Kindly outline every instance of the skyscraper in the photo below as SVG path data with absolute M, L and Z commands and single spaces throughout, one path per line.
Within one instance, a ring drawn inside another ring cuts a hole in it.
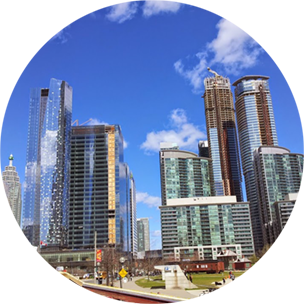
M 27 150 L 25 174 L 25 181 L 22 228 L 31 243 L 36 246 L 40 244 L 57 245 L 66 245 L 67 216 L 69 177 L 70 137 L 72 110 L 72 88 L 64 81 L 55 79 L 51 79 L 49 88 L 42 89 L 40 88 L 32 89 L 30 95 L 30 105 L 27 146 Z
M 245 76 L 232 83 L 235 88 L 235 102 L 239 139 L 243 173 L 244 174 L 247 198 L 250 203 L 251 215 L 255 247 L 256 251 L 262 249 L 263 245 L 263 241 L 261 217 L 258 200 L 254 173 L 253 158 L 253 151 L 263 145 L 270 146 L 277 146 L 278 142 L 271 98 L 268 81 L 269 77 L 257 75 L 258 76 Z
M 242 188 L 241 184 L 242 180 L 239 158 L 234 107 L 233 103 L 233 99 L 230 87 L 230 83 L 229 79 L 219 75 L 208 68 L 208 70 L 214 74 L 214 77 L 208 77 L 204 79 L 205 91 L 203 96 L 205 105 L 205 110 L 208 138 L 209 156 L 212 160 L 213 174 L 215 189 L 215 195 L 219 196 L 224 195 L 236 195 L 238 202 L 243 200 Z
M 138 244 L 137 230 L 137 226 L 136 197 L 136 190 L 135 181 L 132 173 L 131 171 L 129 176 L 130 182 L 130 189 L 129 187 L 130 195 L 130 214 L 131 226 L 130 224 L 131 230 L 131 246 L 132 254 L 134 258 L 137 258 Z
M 174 144 L 166 143 L 162 143 L 161 145 L 159 154 L 160 158 L 161 182 L 162 200 L 162 205 L 166 205 L 168 199 L 193 197 L 200 196 L 209 196 L 213 195 L 213 188 L 211 166 L 211 159 L 199 157 L 195 153 L 181 150 Z
M 150 249 L 150 238 L 149 219 L 147 218 L 140 218 L 138 219 L 137 220 L 137 226 L 138 246 L 138 252 L 142 252 L 149 251 Z
M 69 248 L 94 248 L 94 232 L 97 231 L 97 245 L 102 246 L 109 245 L 114 247 L 118 250 L 129 252 L 131 251 L 131 217 L 129 168 L 123 161 L 123 139 L 120 127 L 119 125 L 96 125 L 92 126 L 78 126 L 72 127 L 71 148 L 71 172 L 70 195 L 69 240 Z
M 257 184 L 257 188 L 258 198 L 261 215 L 263 238 L 263 245 L 274 243 L 280 232 L 279 224 L 280 220 L 277 216 L 274 203 L 279 201 L 283 201 L 286 195 L 299 192 L 303 171 L 303 155 L 292 153 L 286 148 L 269 146 L 262 146 L 254 151 L 254 163 L 255 177 Z
M 16 167 L 13 166 L 13 155 L 9 155 L 9 165 L 5 167 L 5 171 L 2 173 L 2 177 L 7 198 L 15 218 L 18 223 L 18 225 L 20 225 L 21 217 L 21 185 L 19 177 L 17 172 L 16 171 Z

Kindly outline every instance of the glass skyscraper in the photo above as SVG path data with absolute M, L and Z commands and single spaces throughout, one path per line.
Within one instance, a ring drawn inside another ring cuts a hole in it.
M 126 252 L 131 252 L 131 210 L 130 197 L 131 193 L 130 174 L 129 169 L 127 164 L 123 162 L 123 139 L 120 127 L 119 125 L 96 125 L 92 126 L 78 126 L 72 127 L 71 148 L 71 172 L 70 195 L 69 240 L 69 247 L 74 249 L 79 248 L 94 248 L 94 232 L 97 231 L 97 246 L 112 246 L 119 250 Z
M 166 205 L 167 199 L 207 196 L 213 195 L 213 188 L 211 166 L 211 161 L 209 158 L 199 157 L 194 153 L 186 151 L 179 150 L 177 146 L 173 144 L 162 143 L 160 153 L 159 151 L 160 158 L 161 180 L 162 201 L 162 205 Z
M 210 69 L 208 70 L 214 73 L 214 77 L 209 77 L 204 79 L 205 91 L 203 96 L 205 105 L 205 110 L 208 138 L 209 156 L 212 160 L 213 176 L 214 180 L 215 194 L 219 196 L 224 195 L 236 195 L 238 201 L 243 201 L 242 187 L 241 185 L 242 179 L 239 158 L 235 116 L 232 93 L 231 92 L 229 79 L 221 76 Z
M 242 163 L 242 167 L 245 180 L 247 199 L 250 203 L 251 215 L 255 247 L 256 251 L 262 249 L 263 245 L 262 225 L 255 179 L 253 161 L 253 151 L 261 146 L 277 146 L 278 142 L 275 123 L 271 96 L 268 81 L 269 77 L 257 75 L 255 76 L 246 76 L 239 79 L 232 84 L 235 86 L 235 102 L 240 148 Z
M 257 191 L 261 215 L 263 238 L 263 245 L 272 244 L 278 236 L 280 232 L 278 225 L 280 220 L 276 218 L 276 212 L 274 202 L 283 201 L 286 195 L 299 192 L 303 171 L 303 155 L 301 154 L 290 153 L 288 149 L 280 147 L 274 147 L 262 146 L 254 151 L 254 163 L 255 177 L 257 184 Z
M 24 233 L 33 245 L 63 246 L 67 246 L 67 228 L 69 195 L 70 143 L 70 137 L 72 113 L 72 88 L 64 81 L 51 78 L 49 88 L 36 88 L 31 90 L 30 94 L 28 136 L 27 141 L 27 150 L 25 174 L 24 201 L 22 211 L 22 228 Z
M 20 179 L 17 172 L 16 171 L 16 167 L 13 166 L 13 155 L 9 155 L 9 166 L 5 166 L 5 170 L 2 174 L 2 176 L 4 187 L 8 201 L 15 218 L 18 223 L 18 225 L 20 225 L 21 217 L 21 203 L 22 205 L 21 196 L 21 186 Z

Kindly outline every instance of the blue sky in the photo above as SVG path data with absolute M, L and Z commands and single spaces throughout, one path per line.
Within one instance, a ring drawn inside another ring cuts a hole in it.
M 270 86 L 278 135 L 279 145 L 287 148 L 294 152 L 303 153 L 302 129 L 297 108 L 290 90 L 280 71 L 267 53 L 244 32 L 229 22 L 211 13 L 195 7 L 171 2 L 150 2 L 142 1 L 119 5 L 97 11 L 73 23 L 53 37 L 33 58 L 21 76 L 10 99 L 3 123 L 1 149 L 3 171 L 10 154 L 14 155 L 14 163 L 23 183 L 26 153 L 29 96 L 30 88 L 37 87 L 48 87 L 51 77 L 66 80 L 73 88 L 73 121 L 78 119 L 81 124 L 91 118 L 95 121 L 121 125 L 125 143 L 125 160 L 133 171 L 138 195 L 137 217 L 150 217 L 150 225 L 152 249 L 161 248 L 160 235 L 160 219 L 158 206 L 160 202 L 160 186 L 158 148 L 159 142 L 172 140 L 178 143 L 181 149 L 197 152 L 197 142 L 206 138 L 206 131 L 203 98 L 203 79 L 211 74 L 206 70 L 208 66 L 222 75 L 230 78 L 231 83 L 245 75 L 265 75 L 270 77 Z

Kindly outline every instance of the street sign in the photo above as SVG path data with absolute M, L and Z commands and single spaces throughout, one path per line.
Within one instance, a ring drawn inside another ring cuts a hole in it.
M 127 275 L 127 271 L 126 273 L 125 269 L 122 269 L 119 273 L 119 275 L 123 278 Z

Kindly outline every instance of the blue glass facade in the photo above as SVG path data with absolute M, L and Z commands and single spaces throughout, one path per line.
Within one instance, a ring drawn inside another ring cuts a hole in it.
M 72 109 L 72 90 L 64 81 L 51 79 L 49 88 L 45 89 L 37 88 L 31 90 L 30 95 L 29 123 L 28 128 L 27 150 L 25 174 L 24 201 L 22 213 L 23 215 L 22 227 L 25 234 L 33 245 L 38 246 L 40 242 L 52 244 L 56 234 L 61 241 L 57 243 L 63 244 L 63 239 L 66 239 L 66 229 L 62 228 L 67 226 L 67 220 L 69 167 L 69 162 L 70 152 L 69 152 Z M 59 234 L 55 222 L 62 220 Z M 58 232 L 53 232 L 53 237 L 50 237 L 50 227 L 54 228 Z M 65 181 L 64 186 L 59 185 L 63 178 Z M 45 214 L 48 219 L 43 219 Z M 58 235 L 64 235 L 62 238 Z
M 235 86 L 236 110 L 239 138 L 243 172 L 245 180 L 247 199 L 250 203 L 252 225 L 255 247 L 256 251 L 262 249 L 263 245 L 263 241 L 261 215 L 259 205 L 254 172 L 253 157 L 254 150 L 261 146 L 267 145 L 270 146 L 277 146 L 278 142 L 271 96 L 269 88 L 268 77 L 264 76 L 246 76 L 236 81 L 233 85 Z

